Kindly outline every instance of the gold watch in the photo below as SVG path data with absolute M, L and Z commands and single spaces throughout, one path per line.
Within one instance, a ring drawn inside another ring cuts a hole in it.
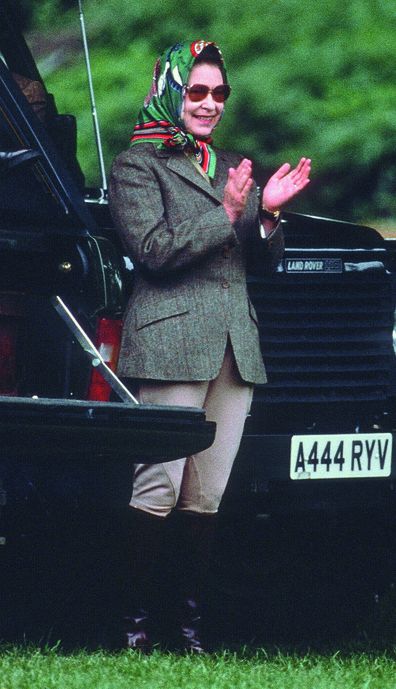
M 271 220 L 274 222 L 278 222 L 281 214 L 281 212 L 279 209 L 272 211 L 268 210 L 263 204 L 260 208 L 260 215 L 261 219 L 264 219 Z

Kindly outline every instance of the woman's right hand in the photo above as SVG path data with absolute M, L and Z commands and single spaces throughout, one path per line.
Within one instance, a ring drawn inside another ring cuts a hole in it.
M 235 223 L 240 218 L 245 208 L 250 191 L 253 185 L 252 170 L 252 165 L 251 161 L 247 159 L 243 159 L 237 168 L 229 168 L 228 179 L 224 189 L 224 194 L 223 205 L 226 213 L 231 223 Z

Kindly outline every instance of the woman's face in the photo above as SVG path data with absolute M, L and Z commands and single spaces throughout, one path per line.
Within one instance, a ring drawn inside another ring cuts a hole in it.
M 184 105 L 183 118 L 185 129 L 190 133 L 199 138 L 209 137 L 220 119 L 224 108 L 224 103 L 219 103 L 214 101 L 211 92 L 204 99 L 198 102 L 191 102 L 187 91 L 184 98 Z M 222 73 L 220 69 L 217 65 L 209 63 L 199 63 L 193 67 L 189 75 L 188 86 L 196 84 L 202 84 L 207 86 L 211 89 L 224 83 Z

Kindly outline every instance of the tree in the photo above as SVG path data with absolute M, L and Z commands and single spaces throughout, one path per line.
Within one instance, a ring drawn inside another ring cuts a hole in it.
M 371 217 L 396 215 L 394 184 L 396 173 L 396 118 L 394 84 L 394 48 L 391 28 L 395 23 L 394 0 L 308 0 L 304 3 L 296 0 L 227 0 L 187 2 L 181 13 L 178 0 L 152 0 L 144 5 L 128 0 L 99 3 L 95 0 L 84 0 L 92 51 L 92 62 L 97 93 L 97 103 L 104 134 L 107 162 L 126 144 L 138 109 L 149 86 L 154 58 L 166 46 L 181 39 L 203 37 L 219 42 L 225 56 L 233 89 L 225 117 L 216 135 L 216 142 L 243 152 L 255 160 L 263 176 L 285 160 L 295 161 L 303 154 L 313 158 L 313 184 L 296 209 L 354 220 Z M 62 88 L 62 107 L 73 111 L 77 95 L 72 85 L 85 83 L 81 63 L 50 76 L 53 87 L 67 79 L 71 87 L 69 96 Z M 85 138 L 90 127 L 87 106 L 77 97 L 84 134 L 80 141 L 85 162 L 92 160 Z M 60 10 L 60 0 L 47 1 L 47 18 L 51 7 L 53 22 Z M 44 16 L 41 2 L 40 17 Z

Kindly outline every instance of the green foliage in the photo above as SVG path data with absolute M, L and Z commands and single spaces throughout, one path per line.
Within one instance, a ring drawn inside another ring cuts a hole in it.
M 116 153 L 127 146 L 134 124 L 135 114 L 140 106 L 148 89 L 151 67 L 155 57 L 145 41 L 135 41 L 121 54 L 106 48 L 93 50 L 91 54 L 92 71 L 95 84 L 95 97 L 100 127 L 103 132 L 103 152 L 107 171 Z M 47 88 L 55 94 L 59 111 L 75 113 L 78 120 L 78 153 L 80 162 L 87 178 L 88 185 L 95 185 L 98 180 L 98 165 L 85 64 L 82 56 L 76 63 L 51 74 L 46 79 Z M 147 71 L 137 69 L 135 65 L 150 65 Z
M 78 5 L 78 0 L 16 0 L 16 3 L 28 8 L 31 22 L 36 28 L 41 28 L 45 30 L 49 27 L 60 26 L 64 24 L 65 18 L 65 14 L 69 9 L 75 12 Z
M 396 17 L 393 0 L 305 0 L 245 0 L 189 1 L 181 7 L 178 0 L 153 0 L 144 4 L 123 0 L 108 2 L 83 0 L 92 49 L 92 63 L 99 115 L 103 130 L 107 164 L 118 151 L 126 146 L 136 113 L 149 86 L 154 57 L 168 45 L 181 39 L 204 37 L 218 42 L 222 48 L 229 71 L 233 92 L 225 117 L 216 135 L 216 142 L 244 153 L 256 161 L 261 179 L 287 159 L 294 164 L 302 154 L 313 158 L 313 183 L 295 209 L 336 216 L 352 220 L 377 216 L 396 217 L 395 179 L 396 175 L 396 119 L 394 75 L 394 41 Z M 50 83 L 62 110 L 77 111 L 81 133 L 80 146 L 83 166 L 92 179 L 95 168 L 88 100 L 82 101 L 87 90 L 81 58 L 77 63 L 50 75 Z M 70 27 L 73 14 L 76 31 L 78 27 L 77 5 L 66 15 L 61 12 L 62 0 L 46 0 L 37 5 L 36 20 L 42 28 L 48 22 Z

